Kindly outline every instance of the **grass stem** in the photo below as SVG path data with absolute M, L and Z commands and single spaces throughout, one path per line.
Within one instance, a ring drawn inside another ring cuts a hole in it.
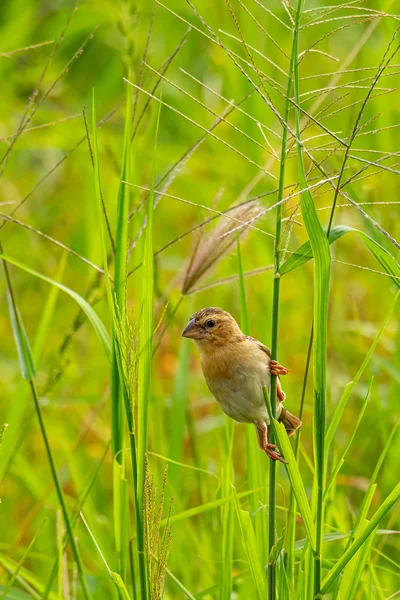
M 52 476 L 63 515 L 74 558 L 77 566 L 78 574 L 84 596 L 86 600 L 90 600 L 92 597 L 89 591 L 85 577 L 83 566 L 79 551 L 73 533 L 73 529 L 69 515 L 66 506 L 53 455 L 47 433 L 34 381 L 30 378 L 29 384 L 32 394 L 41 432 L 43 438 Z
M 278 334 L 279 312 L 280 286 L 280 276 L 279 272 L 280 264 L 280 248 L 282 221 L 282 207 L 281 200 L 283 199 L 287 144 L 287 127 L 283 128 L 280 161 L 279 184 L 278 191 L 275 235 L 274 258 L 274 271 L 273 294 L 272 317 L 271 352 L 271 358 L 277 361 L 278 349 Z M 276 524 L 276 461 L 270 461 L 269 484 L 269 521 L 268 548 L 269 554 L 275 544 Z M 292 54 L 289 71 L 283 121 L 287 123 L 289 115 L 290 103 L 290 97 L 292 85 L 292 74 L 294 59 L 294 53 L 295 44 L 293 38 Z M 268 563 L 268 600 L 275 600 L 276 596 L 276 567 L 275 562 L 272 564 Z M 276 386 L 277 376 L 271 375 L 271 407 L 273 419 L 276 417 Z M 270 442 L 274 444 L 274 434 L 272 426 L 269 432 Z

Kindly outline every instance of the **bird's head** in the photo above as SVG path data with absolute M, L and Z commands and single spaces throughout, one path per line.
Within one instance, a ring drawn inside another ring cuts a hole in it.
M 227 312 L 219 308 L 213 307 L 209 307 L 200 310 L 190 317 L 189 321 L 181 336 L 195 340 L 199 346 L 218 345 L 223 345 L 234 340 L 243 335 L 238 325 L 233 317 Z

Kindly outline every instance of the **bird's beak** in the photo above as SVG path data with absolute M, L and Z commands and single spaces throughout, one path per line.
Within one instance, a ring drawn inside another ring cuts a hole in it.
M 182 337 L 191 338 L 196 339 L 198 331 L 198 329 L 195 322 L 195 319 L 190 319 L 187 325 L 182 334 Z

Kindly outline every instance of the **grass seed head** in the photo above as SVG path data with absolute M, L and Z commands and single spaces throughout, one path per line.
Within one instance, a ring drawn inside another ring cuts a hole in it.
M 193 289 L 204 275 L 235 245 L 237 235 L 243 236 L 254 223 L 262 211 L 261 207 L 258 202 L 254 201 L 236 207 L 228 211 L 223 215 L 218 218 L 218 222 L 209 235 L 202 234 L 198 241 L 190 259 L 186 272 L 182 288 L 182 293 L 186 295 L 190 294 Z

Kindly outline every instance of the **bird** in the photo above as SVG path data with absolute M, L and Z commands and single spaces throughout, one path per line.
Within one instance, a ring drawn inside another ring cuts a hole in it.
M 271 358 L 271 351 L 259 341 L 243 333 L 235 320 L 230 313 L 217 307 L 209 307 L 198 310 L 191 317 L 181 336 L 194 340 L 200 352 L 201 367 L 209 390 L 218 402 L 224 413 L 236 421 L 255 424 L 259 447 L 274 461 L 286 462 L 275 444 L 269 442 L 269 431 L 270 421 L 264 398 L 263 386 L 271 387 L 271 375 L 277 376 L 276 418 L 284 424 L 287 434 L 292 436 L 302 424 L 301 420 L 284 408 L 282 404 L 285 399 L 279 376 L 286 375 L 289 371 Z

